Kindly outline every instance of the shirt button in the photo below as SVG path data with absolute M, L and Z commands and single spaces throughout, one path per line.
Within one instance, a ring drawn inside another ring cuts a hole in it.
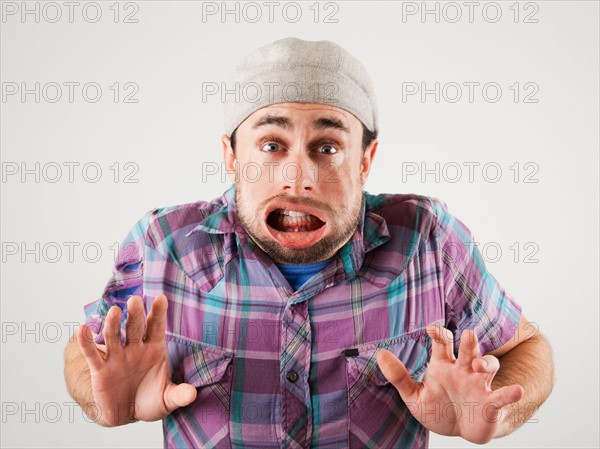
M 298 379 L 298 375 L 296 371 L 292 370 L 290 370 L 287 374 L 287 378 L 290 382 L 295 383 Z

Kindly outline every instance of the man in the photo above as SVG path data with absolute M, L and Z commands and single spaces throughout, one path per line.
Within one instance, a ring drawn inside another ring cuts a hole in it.
M 252 98 L 232 95 L 225 104 L 224 162 L 234 184 L 218 199 L 152 210 L 131 229 L 117 258 L 113 276 L 100 299 L 86 307 L 87 321 L 67 348 L 65 373 L 70 394 L 103 426 L 163 419 L 165 447 L 427 448 L 429 431 L 482 443 L 511 432 L 527 420 L 549 394 L 554 380 L 550 346 L 521 313 L 521 308 L 487 270 L 468 228 L 448 211 L 443 200 L 412 194 L 370 194 L 363 189 L 377 148 L 378 116 L 372 84 L 363 65 L 335 43 L 285 38 L 254 51 L 239 63 L 229 86 L 257 88 Z

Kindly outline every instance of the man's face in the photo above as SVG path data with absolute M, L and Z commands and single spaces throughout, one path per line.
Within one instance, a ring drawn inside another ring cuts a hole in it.
M 362 126 L 359 120 L 349 112 L 323 104 L 283 103 L 262 108 L 251 115 L 236 129 L 236 150 L 234 156 L 227 134 L 222 139 L 226 166 L 230 173 L 235 171 L 236 205 L 240 222 L 251 238 L 277 263 L 308 263 L 320 261 L 333 257 L 352 235 L 359 224 L 363 189 L 378 142 L 373 141 L 362 155 Z

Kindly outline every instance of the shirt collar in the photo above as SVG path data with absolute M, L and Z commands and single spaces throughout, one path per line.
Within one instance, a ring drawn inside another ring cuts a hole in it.
M 386 221 L 382 216 L 374 211 L 382 205 L 377 203 L 378 197 L 363 190 L 361 209 L 361 218 L 358 226 L 353 235 L 345 245 L 340 249 L 339 253 L 343 263 L 348 278 L 355 277 L 361 268 L 366 254 L 386 242 L 391 238 Z
M 237 225 L 235 206 L 235 184 L 232 184 L 223 194 L 220 198 L 212 202 L 220 206 L 217 210 L 202 219 L 202 221 L 190 231 L 186 235 L 186 237 L 193 233 L 201 230 L 208 233 L 217 234 L 228 234 L 236 231 Z
M 375 211 L 383 207 L 379 196 L 363 191 L 361 207 L 361 218 L 358 226 L 351 238 L 346 242 L 339 252 L 346 274 L 348 278 L 355 277 L 362 265 L 365 254 L 386 242 L 391 238 L 385 219 Z M 236 233 L 239 239 L 243 244 L 247 256 L 253 256 L 255 251 L 261 250 L 248 235 L 237 219 L 237 214 L 235 202 L 235 184 L 232 184 L 215 203 L 221 206 L 215 211 L 204 218 L 199 224 L 186 234 L 186 237 L 197 231 L 202 231 L 214 234 L 227 234 Z

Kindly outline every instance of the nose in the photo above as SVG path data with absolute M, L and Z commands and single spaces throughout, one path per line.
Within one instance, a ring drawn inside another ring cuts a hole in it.
M 315 192 L 316 180 L 316 168 L 310 159 L 306 154 L 300 154 L 290 158 L 283 164 L 282 171 L 282 190 L 286 193 L 300 196 Z

